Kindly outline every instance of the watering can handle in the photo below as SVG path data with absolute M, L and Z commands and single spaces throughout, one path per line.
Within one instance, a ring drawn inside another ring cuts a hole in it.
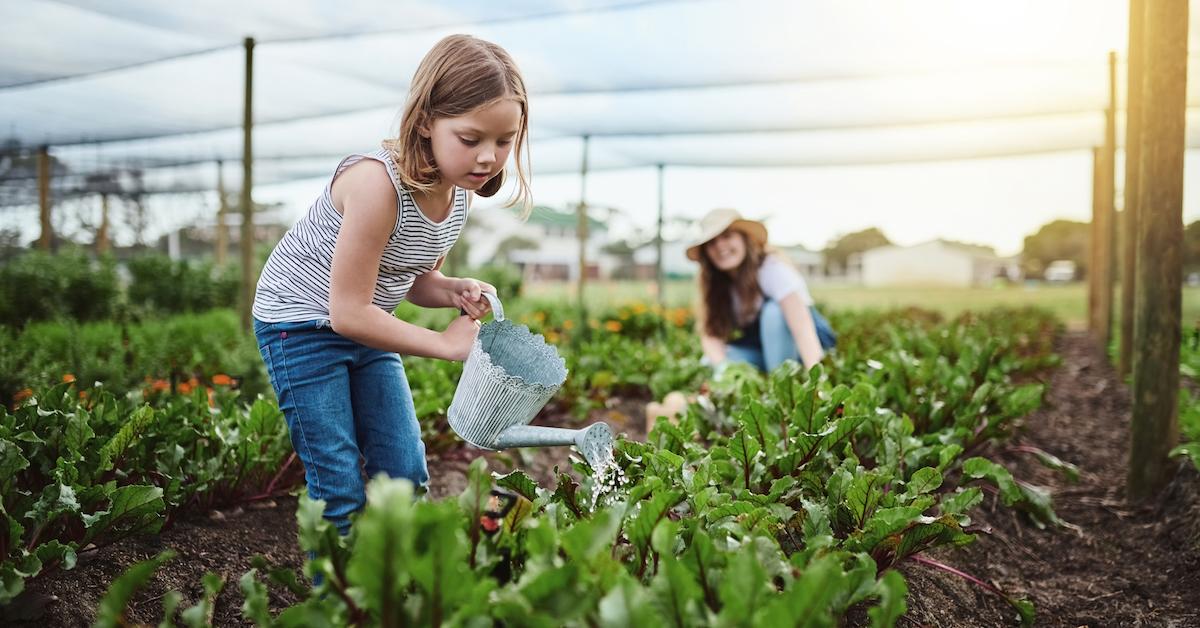
M 492 310 L 494 320 L 498 321 L 502 321 L 505 319 L 503 307 L 497 295 L 489 292 L 482 292 L 481 294 L 488 300 Z
M 501 321 L 505 320 L 502 304 L 497 296 L 488 292 L 481 292 L 481 295 L 485 297 L 489 302 L 493 313 L 493 317 L 495 321 Z M 461 315 L 466 315 L 465 309 L 459 309 Z

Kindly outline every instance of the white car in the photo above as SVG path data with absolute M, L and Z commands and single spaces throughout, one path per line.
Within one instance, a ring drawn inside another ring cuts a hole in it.
M 1074 261 L 1070 260 L 1055 260 L 1048 265 L 1044 273 L 1044 280 L 1051 282 L 1064 282 L 1074 280 L 1076 275 L 1076 265 Z

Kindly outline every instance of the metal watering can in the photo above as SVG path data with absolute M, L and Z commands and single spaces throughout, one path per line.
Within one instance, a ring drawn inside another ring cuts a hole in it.
M 565 363 L 554 347 L 523 325 L 517 325 L 505 318 L 501 302 L 495 295 L 485 292 L 493 312 L 493 319 L 481 327 L 467 359 L 448 413 L 449 426 L 464 440 L 483 449 L 498 450 L 516 447 L 531 447 L 575 445 L 593 468 L 600 469 L 612 461 L 613 433 L 606 423 L 598 423 L 576 430 L 528 425 L 563 383 L 567 374 Z

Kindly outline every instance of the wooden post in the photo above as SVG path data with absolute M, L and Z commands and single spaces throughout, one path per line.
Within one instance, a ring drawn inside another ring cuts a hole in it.
M 242 274 L 240 307 L 241 321 L 244 330 L 249 330 L 251 326 L 251 310 L 255 287 L 253 209 L 252 190 L 253 155 L 252 146 L 252 129 L 253 125 L 252 108 L 253 60 L 254 38 L 247 37 L 244 41 L 245 57 L 244 111 L 243 128 L 243 175 L 241 195 L 241 205 L 242 221 L 240 235 Z
M 1132 345 L 1134 332 L 1138 214 L 1141 136 L 1142 66 L 1144 51 L 1144 0 L 1130 0 L 1127 72 L 1125 162 L 1122 222 L 1121 229 L 1122 234 L 1121 311 L 1118 370 L 1121 377 L 1125 378 L 1130 374 L 1132 363 Z
M 1097 237 L 1095 242 L 1096 282 L 1097 287 L 1095 340 L 1101 352 L 1106 355 L 1111 340 L 1113 307 L 1115 211 L 1115 121 L 1116 99 L 1116 52 L 1109 52 L 1109 104 L 1106 110 L 1106 130 L 1099 171 L 1100 180 L 1097 188 L 1100 194 L 1098 205 L 1093 205 L 1098 211 L 1095 216 L 1095 226 Z
M 228 210 L 226 198 L 226 191 L 223 178 L 223 161 L 219 159 L 216 163 L 217 169 L 217 185 L 218 203 L 217 222 L 215 238 L 215 263 L 217 267 L 223 268 L 227 262 L 228 244 L 228 237 L 227 214 Z
M 1178 438 L 1178 404 L 1181 327 L 1183 225 L 1182 211 L 1185 144 L 1188 23 L 1188 0 L 1156 0 L 1146 3 L 1144 75 L 1142 109 L 1141 182 L 1138 205 L 1140 211 L 1133 355 L 1133 401 L 1127 495 L 1132 502 L 1155 495 L 1169 481 L 1171 468 L 1167 454 Z
M 102 255 L 108 252 L 110 248 L 110 240 L 109 236 L 110 226 L 109 197 L 108 192 L 102 192 L 100 196 L 101 200 L 101 222 L 95 240 L 95 250 L 98 255 Z
M 1098 257 L 1100 236 L 1099 228 L 1101 223 L 1100 212 L 1103 193 L 1102 189 L 1103 153 L 1101 147 L 1093 147 L 1093 162 L 1092 217 L 1090 225 L 1088 283 L 1088 315 L 1087 328 L 1094 340 L 1097 336 L 1100 327 L 1099 320 L 1099 270 L 1100 262 Z
M 655 241 L 656 247 L 656 283 L 657 301 L 660 306 L 665 306 L 666 299 L 665 290 L 666 290 L 663 257 L 663 230 L 665 209 L 664 204 L 664 164 L 657 164 L 658 180 L 658 209 Z
M 51 172 L 48 146 L 42 145 L 37 151 L 37 163 L 40 227 L 41 231 L 38 241 L 38 248 L 44 251 L 49 251 L 53 247 L 54 236 L 51 218 L 50 181 Z
M 583 135 L 583 150 L 581 172 L 581 190 L 580 201 L 577 207 L 577 234 L 579 242 L 579 265 L 577 283 L 578 308 L 580 317 L 580 327 L 583 337 L 588 337 L 590 333 L 585 297 L 585 292 L 587 269 L 587 259 L 586 248 L 588 236 L 588 225 L 586 199 L 586 189 L 588 165 L 588 159 L 589 135 Z

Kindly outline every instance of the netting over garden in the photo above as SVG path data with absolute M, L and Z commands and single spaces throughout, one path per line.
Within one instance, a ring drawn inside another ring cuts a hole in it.
M 52 147 L 56 199 L 97 191 L 96 173 L 125 173 L 144 192 L 211 190 L 216 186 L 215 160 L 241 161 L 245 36 L 257 39 L 254 54 L 255 184 L 327 175 L 332 159 L 374 145 L 393 128 L 413 70 L 434 41 L 451 32 L 468 32 L 503 45 L 520 62 L 533 97 L 532 165 L 536 174 L 580 171 L 584 136 L 589 136 L 588 170 L 635 168 L 659 164 L 693 166 L 814 166 L 940 160 L 1086 150 L 1102 143 L 1108 94 L 1108 50 L 1123 51 L 1127 33 L 1125 4 L 1118 2 L 1016 2 L 983 12 L 965 3 L 800 3 L 781 1 L 569 0 L 437 3 L 354 0 L 338 3 L 222 0 L 193 5 L 124 0 L 104 2 L 30 0 L 0 4 L 6 35 L 0 42 L 0 140 L 8 140 L 0 170 L 0 206 L 36 204 L 36 171 L 17 155 L 42 144 Z M 1189 146 L 1200 146 L 1199 108 L 1190 115 Z M 1189 80 L 1189 104 L 1200 108 L 1200 79 Z M 1192 49 L 1200 49 L 1200 12 L 1193 12 Z M 229 167 L 225 184 L 239 187 L 240 168 Z M 1118 85 L 1124 85 L 1124 62 L 1118 67 Z

